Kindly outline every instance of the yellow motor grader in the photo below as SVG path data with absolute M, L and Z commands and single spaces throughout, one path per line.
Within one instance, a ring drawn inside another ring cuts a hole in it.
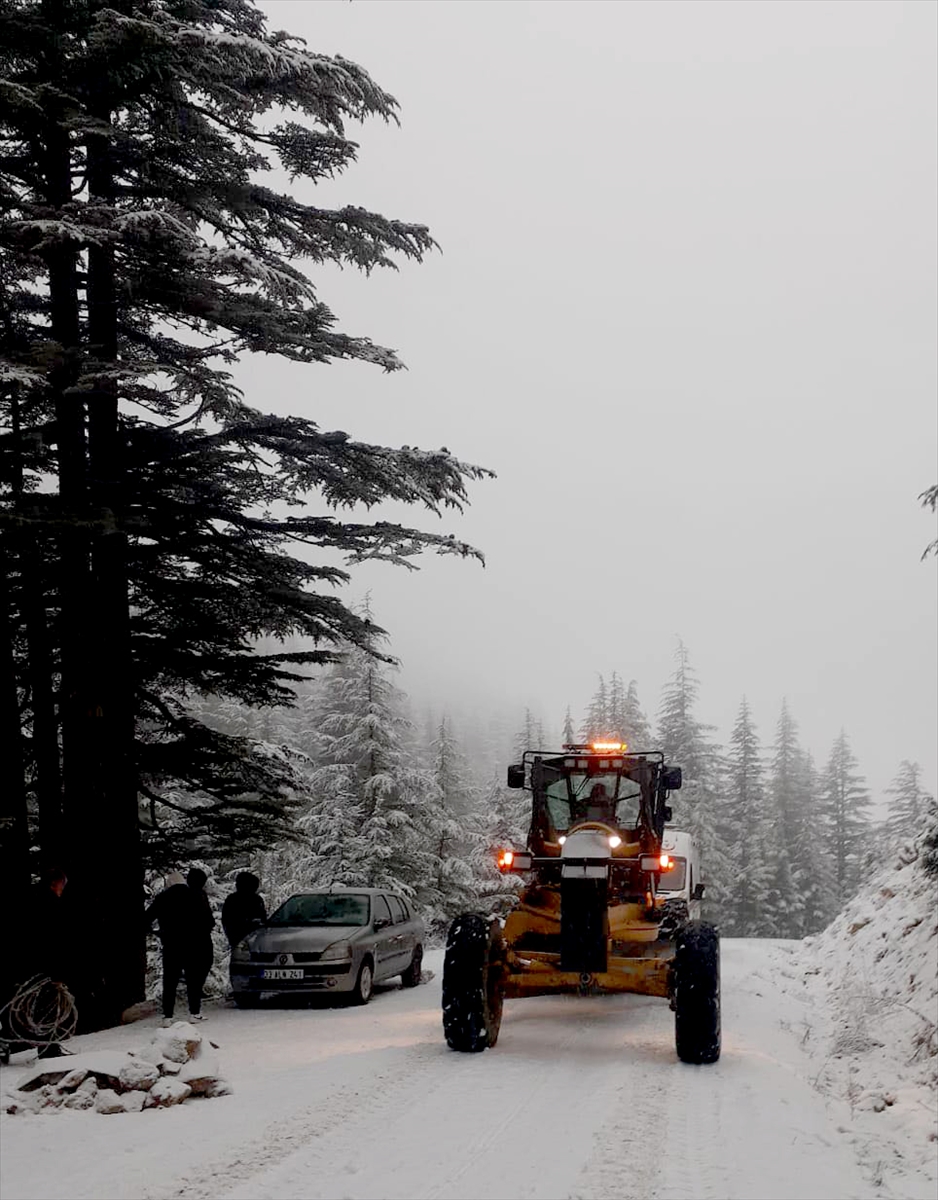
M 664 826 L 671 818 L 668 794 L 682 786 L 681 768 L 667 765 L 660 751 L 634 753 L 617 740 L 563 746 L 561 751 L 526 751 L 521 763 L 508 768 L 508 786 L 531 791 L 532 816 L 526 849 L 506 848 L 498 853 L 499 870 L 523 873 L 526 884 L 505 921 L 471 912 L 452 921 L 446 946 L 442 986 L 444 1032 L 448 1046 L 457 1051 L 478 1052 L 496 1045 L 504 1000 L 560 992 L 586 994 L 628 992 L 667 998 L 674 1012 L 677 1056 L 686 1063 L 714 1063 L 720 1056 L 719 938 L 714 925 L 690 918 L 704 891 L 699 882 L 687 899 L 679 900 L 661 884 L 675 865 L 663 848 Z

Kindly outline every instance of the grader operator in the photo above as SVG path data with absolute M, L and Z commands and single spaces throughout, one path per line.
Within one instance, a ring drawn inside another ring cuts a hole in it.
M 499 870 L 522 873 L 526 881 L 504 922 L 475 913 L 457 917 L 450 927 L 443 970 L 443 1022 L 446 1041 L 453 1050 L 477 1052 L 496 1045 L 505 999 L 563 992 L 586 994 L 630 992 L 667 998 L 674 1012 L 677 1056 L 688 1063 L 713 1063 L 720 1055 L 719 939 L 715 927 L 703 921 L 678 919 L 659 884 L 673 864 L 661 845 L 670 816 L 669 793 L 681 787 L 681 769 L 667 765 L 661 752 L 632 752 L 618 740 L 584 745 L 565 745 L 561 751 L 526 751 L 520 764 L 508 768 L 508 785 L 531 791 L 532 813 L 526 849 L 506 848 L 498 853 Z M 693 900 L 699 900 L 704 886 L 698 883 Z

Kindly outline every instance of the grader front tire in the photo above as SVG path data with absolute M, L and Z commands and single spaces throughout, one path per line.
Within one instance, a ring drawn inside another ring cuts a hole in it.
M 710 1064 L 719 1060 L 721 1049 L 721 1022 L 719 936 L 715 927 L 707 922 L 693 921 L 683 926 L 677 934 L 674 964 L 674 989 L 675 1035 L 677 1055 L 682 1062 L 694 1064 Z
M 503 1003 L 503 981 L 501 971 L 501 936 L 498 924 L 477 914 L 466 914 L 455 919 L 449 930 L 443 968 L 442 992 L 444 1032 L 447 1044 L 454 1051 L 476 1053 L 496 1045 L 500 1027 Z

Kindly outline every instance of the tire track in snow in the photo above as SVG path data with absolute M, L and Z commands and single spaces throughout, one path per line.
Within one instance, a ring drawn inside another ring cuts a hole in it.
M 234 1155 L 205 1165 L 197 1174 L 190 1174 L 177 1182 L 177 1186 L 170 1194 L 180 1200 L 215 1200 L 222 1195 L 234 1197 L 243 1194 L 248 1197 L 260 1196 L 245 1183 L 296 1152 L 318 1144 L 349 1121 L 381 1116 L 388 1098 L 402 1078 L 411 1081 L 411 1088 L 426 1087 L 422 1066 L 429 1060 L 439 1056 L 439 1050 L 430 1044 L 417 1047 L 384 1051 L 382 1056 L 388 1059 L 388 1065 L 374 1072 L 375 1053 L 348 1056 L 348 1077 L 341 1093 L 327 1092 L 316 1102 L 278 1126 L 259 1123 L 260 1132 Z M 163 1197 L 168 1193 L 160 1189 L 148 1195 Z M 311 1083 L 315 1086 L 315 1068 L 311 1068 Z
M 663 1134 L 669 1135 L 668 1112 L 672 1102 L 673 1075 L 661 1069 L 673 1059 L 672 1031 L 669 1023 L 659 1039 L 636 1039 L 623 1048 L 623 1056 L 631 1055 L 624 1077 L 620 1073 L 608 1104 L 608 1117 L 595 1134 L 590 1155 L 569 1196 L 569 1200 L 591 1200 L 595 1197 L 615 1197 L 619 1200 L 655 1200 L 661 1181 L 660 1150 Z
M 394 1200 L 412 1196 L 427 1200 L 562 1200 L 585 1163 L 598 1115 L 603 1114 L 636 1047 L 628 1044 L 642 1009 L 631 997 L 549 997 L 508 1006 L 499 1046 L 480 1055 L 458 1055 L 441 1046 L 435 1054 L 428 1048 L 403 1081 L 383 1075 L 367 1108 L 358 1112 L 343 1105 L 343 1119 L 331 1123 L 329 1131 L 298 1147 L 276 1166 L 256 1166 L 233 1191 L 212 1193 L 226 1200 L 263 1200 L 289 1196 L 302 1200 Z M 652 1050 L 656 1062 L 661 1049 Z
M 384 1072 L 374 1083 L 374 1092 L 365 1106 L 342 1104 L 340 1113 L 334 1113 L 328 1129 L 292 1149 L 288 1158 L 267 1169 L 257 1163 L 243 1185 L 224 1195 L 222 1200 L 262 1200 L 289 1195 L 306 1200 L 340 1196 L 382 1198 L 445 1195 L 451 1182 L 455 1187 L 480 1161 L 542 1083 L 551 1063 L 533 1063 L 528 1056 L 500 1054 L 500 1047 L 480 1055 L 456 1055 L 444 1045 L 441 1030 L 439 1047 L 427 1048 L 417 1062 L 405 1055 L 398 1071 Z M 569 1051 L 587 1026 L 581 1022 L 564 1036 L 559 1048 Z M 380 1160 L 368 1154 L 377 1137 L 382 1149 Z M 440 1128 L 440 1113 L 452 1113 L 452 1120 Z M 467 1184 L 466 1196 L 479 1196 L 474 1182 Z M 434 1130 L 432 1145 L 427 1130 Z

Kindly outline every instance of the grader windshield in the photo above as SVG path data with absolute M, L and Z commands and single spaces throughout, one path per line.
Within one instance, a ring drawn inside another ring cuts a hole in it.
M 599 822 L 615 829 L 626 842 L 651 842 L 659 821 L 657 812 L 662 766 L 659 755 L 598 754 L 592 747 L 571 748 L 561 755 L 528 753 L 524 755 L 526 772 L 533 795 L 533 805 L 530 848 L 535 855 L 557 853 L 569 831 L 584 822 Z
M 558 834 L 564 834 L 577 822 L 589 820 L 602 821 L 624 828 L 635 828 L 639 820 L 642 787 L 618 775 L 591 775 L 577 773 L 563 776 L 545 784 L 545 797 L 551 825 Z

